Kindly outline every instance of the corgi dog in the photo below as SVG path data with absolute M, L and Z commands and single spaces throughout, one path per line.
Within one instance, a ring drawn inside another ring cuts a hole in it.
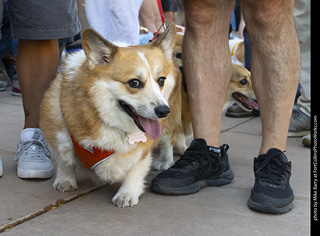
M 120 182 L 121 186 L 112 199 L 112 203 L 119 207 L 135 206 L 139 201 L 139 196 L 144 192 L 144 180 L 151 166 L 151 151 L 158 143 L 161 132 L 173 136 L 170 132 L 174 132 L 175 128 L 171 129 L 170 126 L 181 129 L 181 76 L 173 54 L 176 32 L 174 24 L 171 24 L 160 38 L 151 43 L 141 46 L 117 46 L 106 40 L 92 29 L 85 29 L 82 36 L 83 50 L 67 56 L 64 61 L 58 74 L 45 94 L 41 107 L 40 124 L 41 129 L 52 149 L 56 152 L 57 170 L 53 188 L 62 192 L 78 189 L 75 170 L 79 161 L 98 183 L 109 183 Z
M 238 105 L 243 109 L 247 111 L 256 110 L 258 109 L 258 105 L 254 100 L 256 99 L 252 86 L 251 78 L 251 74 L 247 69 L 242 66 L 236 64 L 232 64 L 232 75 L 225 99 L 223 109 L 225 109 L 229 104 L 234 102 Z

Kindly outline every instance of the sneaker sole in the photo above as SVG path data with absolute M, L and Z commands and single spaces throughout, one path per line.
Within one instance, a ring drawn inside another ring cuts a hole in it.
M 10 93 L 14 96 L 20 96 L 21 97 L 22 96 L 21 92 L 15 92 L 13 91 Z
M 28 179 L 32 178 L 45 179 L 51 178 L 53 175 L 53 166 L 51 169 L 45 170 L 28 170 L 20 169 L 18 166 L 17 168 L 17 175 L 19 178 Z
M 276 214 L 280 214 L 285 213 L 289 211 L 293 208 L 293 200 L 294 198 L 292 194 L 292 197 L 288 198 L 288 199 L 292 200 L 289 204 L 283 207 L 278 208 L 267 202 L 259 203 L 256 202 L 252 200 L 251 195 L 250 198 L 248 200 L 248 206 L 252 209 L 261 212 Z
M 232 169 L 230 166 L 229 170 L 220 175 L 219 179 L 211 178 L 206 179 L 199 181 L 187 186 L 177 188 L 173 188 L 159 185 L 160 184 L 152 184 L 151 189 L 155 192 L 167 195 L 186 195 L 195 193 L 199 191 L 203 188 L 208 187 L 220 186 L 228 184 L 233 180 L 234 176 L 234 174 Z

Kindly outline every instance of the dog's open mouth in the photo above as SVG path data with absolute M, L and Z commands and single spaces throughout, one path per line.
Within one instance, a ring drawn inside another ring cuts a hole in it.
M 161 134 L 161 126 L 159 122 L 159 121 L 151 119 L 146 118 L 141 116 L 134 110 L 132 106 L 129 105 L 123 101 L 119 101 L 119 103 L 122 109 L 132 118 L 139 129 L 144 132 L 149 136 L 149 138 L 153 140 L 159 138 Z
M 258 104 L 253 100 L 242 94 L 238 92 L 233 92 L 235 93 L 232 93 L 233 98 L 237 101 L 245 108 L 249 110 L 257 110 L 258 108 Z

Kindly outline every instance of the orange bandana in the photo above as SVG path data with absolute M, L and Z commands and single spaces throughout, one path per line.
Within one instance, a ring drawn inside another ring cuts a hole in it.
M 97 165 L 106 160 L 110 158 L 115 153 L 114 151 L 102 150 L 99 148 L 86 149 L 77 142 L 75 141 L 73 136 L 69 133 L 75 153 L 82 164 L 89 170 L 93 170 Z
M 85 168 L 89 170 L 93 170 L 97 165 L 113 156 L 113 155 L 116 152 L 114 151 L 102 150 L 98 148 L 93 147 L 92 149 L 87 149 L 82 146 L 77 142 L 69 131 L 66 125 L 62 111 L 61 106 L 60 108 L 63 121 L 65 127 L 74 151 L 78 158 Z

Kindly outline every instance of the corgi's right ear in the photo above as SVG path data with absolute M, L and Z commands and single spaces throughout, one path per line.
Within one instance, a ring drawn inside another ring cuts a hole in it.
M 176 27 L 174 23 L 171 23 L 167 28 L 163 34 L 153 42 L 153 45 L 157 46 L 161 48 L 166 58 L 167 59 L 171 61 L 173 57 L 173 51 L 175 46 L 176 38 Z
M 82 38 L 82 42 L 84 51 L 86 55 L 90 62 L 94 65 L 103 65 L 103 64 L 112 62 L 113 57 L 117 53 L 118 49 L 116 46 L 105 39 L 97 32 L 91 28 L 87 28 L 83 31 Z

